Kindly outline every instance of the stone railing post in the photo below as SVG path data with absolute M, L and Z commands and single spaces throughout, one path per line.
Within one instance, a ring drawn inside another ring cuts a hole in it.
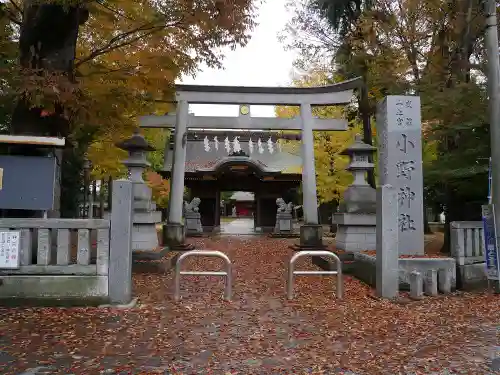
M 122 180 L 113 181 L 113 188 L 111 221 L 110 242 L 109 277 L 108 283 L 109 291 L 109 299 L 112 304 L 128 304 L 132 298 L 132 227 L 133 205 L 133 184 L 130 180 Z
M 398 248 L 398 202 L 396 189 L 390 185 L 382 185 L 377 190 L 377 216 L 376 239 L 376 289 L 378 297 L 390 298 L 394 298 L 398 296 L 399 286 L 399 267 L 398 263 L 399 259 Z

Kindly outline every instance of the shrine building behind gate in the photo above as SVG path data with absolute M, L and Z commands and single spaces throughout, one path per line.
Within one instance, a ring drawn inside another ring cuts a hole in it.
M 285 139 L 299 140 L 301 135 L 280 135 L 276 132 L 254 131 L 244 131 L 188 130 L 187 135 L 185 173 L 185 185 L 190 191 L 190 198 L 198 197 L 202 200 L 199 207 L 204 231 L 213 231 L 220 229 L 220 209 L 221 191 L 245 191 L 255 193 L 255 203 L 254 226 L 264 231 L 271 231 L 275 226 L 277 206 L 276 199 L 282 197 L 288 202 L 294 195 L 301 182 L 302 160 L 299 150 L 292 152 L 288 150 L 292 147 L 284 147 Z M 163 173 L 164 177 L 169 178 L 172 173 L 174 140 L 171 136 Z

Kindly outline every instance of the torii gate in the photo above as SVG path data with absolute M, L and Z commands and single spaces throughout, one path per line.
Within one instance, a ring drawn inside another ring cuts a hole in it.
M 328 86 L 302 88 L 288 87 L 249 87 L 186 85 L 176 85 L 175 103 L 177 103 L 176 113 L 163 116 L 143 116 L 138 119 L 142 128 L 175 128 L 174 137 L 174 151 L 166 238 L 171 248 L 185 248 L 185 237 L 182 222 L 182 212 L 186 155 L 187 128 L 223 129 L 302 130 L 302 179 L 304 222 L 300 229 L 300 246 L 306 248 L 322 248 L 322 231 L 318 221 L 316 178 L 315 167 L 313 130 L 343 131 L 347 129 L 348 121 L 343 119 L 319 119 L 312 116 L 312 106 L 345 105 L 353 100 L 353 91 L 364 86 L 361 77 L 346 81 Z M 194 116 L 189 114 L 189 104 L 271 105 L 300 106 L 300 117 L 290 119 L 253 117 L 249 116 L 231 117 L 218 117 Z

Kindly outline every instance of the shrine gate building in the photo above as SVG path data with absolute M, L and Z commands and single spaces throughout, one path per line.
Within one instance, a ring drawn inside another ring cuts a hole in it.
M 276 132 L 250 131 L 188 130 L 187 135 L 184 184 L 190 190 L 190 199 L 197 197 L 201 199 L 199 208 L 204 231 L 217 231 L 220 227 L 221 215 L 220 210 L 221 192 L 230 191 L 244 191 L 254 193 L 255 198 L 254 215 L 254 228 L 265 232 L 271 231 L 275 225 L 277 208 L 275 199 L 283 198 L 288 202 L 301 184 L 302 159 L 299 152 L 293 153 L 285 151 L 283 146 L 286 139 L 300 140 L 300 135 L 280 135 Z M 172 172 L 174 140 L 172 135 L 165 159 L 163 177 L 170 178 Z

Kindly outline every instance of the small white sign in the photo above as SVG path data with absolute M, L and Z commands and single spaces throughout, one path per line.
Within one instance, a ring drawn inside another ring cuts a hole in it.
M 0 231 L 0 269 L 16 269 L 20 268 L 20 231 Z

